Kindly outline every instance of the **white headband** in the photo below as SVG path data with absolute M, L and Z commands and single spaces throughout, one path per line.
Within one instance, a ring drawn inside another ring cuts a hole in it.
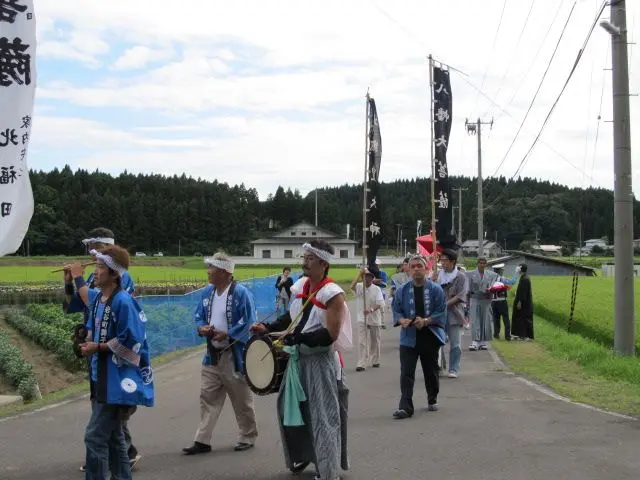
M 93 249 L 89 253 L 94 256 L 95 256 L 97 260 L 103 263 L 113 270 L 117 272 L 121 276 L 128 270 L 119 264 L 111 257 L 107 255 L 101 253 Z
M 99 243 L 112 245 L 116 244 L 113 238 L 105 237 L 98 237 L 96 238 L 91 238 L 83 239 L 82 242 L 84 245 L 88 245 L 94 243 Z
M 314 255 L 327 263 L 331 263 L 333 256 L 330 252 L 325 251 L 312 246 L 308 243 L 302 244 L 302 249 Z
M 234 272 L 234 262 L 230 260 L 226 260 L 219 258 L 212 257 L 208 257 L 204 259 L 204 263 L 211 266 L 224 270 L 231 274 L 235 273 Z
M 427 266 L 427 261 L 423 256 L 419 255 L 412 255 L 414 256 L 410 257 L 409 263 L 411 263 L 412 261 L 419 260 L 426 268 Z

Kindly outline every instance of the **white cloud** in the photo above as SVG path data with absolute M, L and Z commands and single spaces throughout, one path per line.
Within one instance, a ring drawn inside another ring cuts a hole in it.
M 138 45 L 128 49 L 116 60 L 112 66 L 113 70 L 121 70 L 140 69 L 146 66 L 150 63 L 170 59 L 173 55 L 173 51 L 166 49 L 153 49 L 142 45 Z
M 316 186 L 362 181 L 364 96 L 368 86 L 378 104 L 382 133 L 383 157 L 382 180 L 429 175 L 429 103 L 427 55 L 429 51 L 470 75 L 467 80 L 493 98 L 507 113 L 474 90 L 460 74 L 452 73 L 454 123 L 449 150 L 450 173 L 476 175 L 476 139 L 465 134 L 464 118 L 495 118 L 494 129 L 483 136 L 484 175 L 491 175 L 501 162 L 533 96 L 573 2 L 564 3 L 547 39 L 544 35 L 559 4 L 556 0 L 537 0 L 517 50 L 516 46 L 530 2 L 508 2 L 497 43 L 492 47 L 503 0 L 480 2 L 469 0 L 430 1 L 410 0 L 330 0 L 319 2 L 245 0 L 238 2 L 183 0 L 177 4 L 166 0 L 87 2 L 79 0 L 39 0 L 40 56 L 70 59 L 92 68 L 111 65 L 99 82 L 86 83 L 70 78 L 55 83 L 41 74 L 37 102 L 56 100 L 58 114 L 65 118 L 63 105 L 86 111 L 87 117 L 100 118 L 103 107 L 148 113 L 149 120 L 128 131 L 100 122 L 68 118 L 40 119 L 39 144 L 61 149 L 78 143 L 95 152 L 84 157 L 80 166 L 88 168 L 107 164 L 115 171 L 132 167 L 144 172 L 182 173 L 256 186 L 263 198 L 279 184 L 309 190 Z M 571 185 L 613 186 L 611 160 L 611 91 L 610 72 L 603 72 L 611 38 L 598 27 L 574 77 L 522 173 Z M 518 139 L 498 174 L 512 176 L 536 135 L 571 66 L 596 11 L 595 2 L 580 1 L 542 89 Z M 639 122 L 633 122 L 634 184 L 640 186 Z M 640 85 L 640 55 L 631 56 L 631 89 Z M 629 1 L 628 24 L 637 30 L 639 10 Z M 602 90 L 603 106 L 594 163 L 595 134 Z M 113 56 L 118 40 L 125 52 L 114 61 Z M 632 118 L 637 118 L 637 97 L 632 97 Z M 135 70 L 134 75 L 120 76 L 120 70 Z M 541 54 L 532 65 L 533 56 L 542 43 Z

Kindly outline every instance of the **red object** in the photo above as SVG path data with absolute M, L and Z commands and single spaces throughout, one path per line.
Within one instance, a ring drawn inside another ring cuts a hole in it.
M 420 255 L 431 255 L 433 252 L 433 238 L 430 233 L 416 238 Z M 436 247 L 437 252 L 442 252 L 444 249 L 439 244 Z
M 501 282 L 497 282 L 489 288 L 488 291 L 492 293 L 496 292 L 505 291 L 509 290 L 510 288 L 511 287 Z
M 338 353 L 340 364 L 342 369 L 343 367 L 344 369 L 344 361 L 342 353 L 339 350 Z

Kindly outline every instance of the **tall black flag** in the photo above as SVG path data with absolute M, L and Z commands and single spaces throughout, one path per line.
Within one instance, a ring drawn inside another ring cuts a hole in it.
M 382 232 L 381 210 L 378 179 L 380 170 L 381 158 L 381 138 L 377 112 L 375 102 L 373 98 L 369 98 L 369 141 L 367 187 L 367 201 L 364 207 L 367 211 L 366 243 L 367 247 L 367 263 L 369 267 L 375 270 L 375 260 L 381 244 Z
M 439 67 L 433 66 L 433 80 L 434 116 L 432 120 L 434 124 L 435 180 L 435 188 L 434 197 L 436 208 L 436 237 L 440 245 L 446 248 L 455 245 L 456 239 L 452 218 L 451 189 L 448 176 L 448 169 L 446 156 L 452 121 L 452 101 L 449 71 Z

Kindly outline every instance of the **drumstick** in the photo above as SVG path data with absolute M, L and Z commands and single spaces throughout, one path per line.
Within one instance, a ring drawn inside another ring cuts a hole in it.
M 240 339 L 236 339 L 226 347 L 224 347 L 221 351 L 222 354 L 224 352 L 233 346 L 236 343 L 240 341 Z M 275 314 L 276 312 L 277 314 L 277 310 L 271 313 L 263 319 L 263 321 L 269 318 Z
M 317 291 L 314 291 L 308 298 L 300 311 L 296 316 L 289 326 L 282 335 L 281 335 L 273 342 L 274 346 L 281 343 L 281 339 L 285 337 L 297 324 L 305 309 L 314 296 L 316 295 Z M 268 352 L 259 360 L 262 361 L 272 352 Z
M 53 270 L 49 273 L 56 273 L 61 272 L 65 270 L 65 267 L 62 268 L 54 270 Z M 85 267 L 96 264 L 94 263 L 96 262 L 91 262 L 89 263 L 81 264 L 82 267 Z

